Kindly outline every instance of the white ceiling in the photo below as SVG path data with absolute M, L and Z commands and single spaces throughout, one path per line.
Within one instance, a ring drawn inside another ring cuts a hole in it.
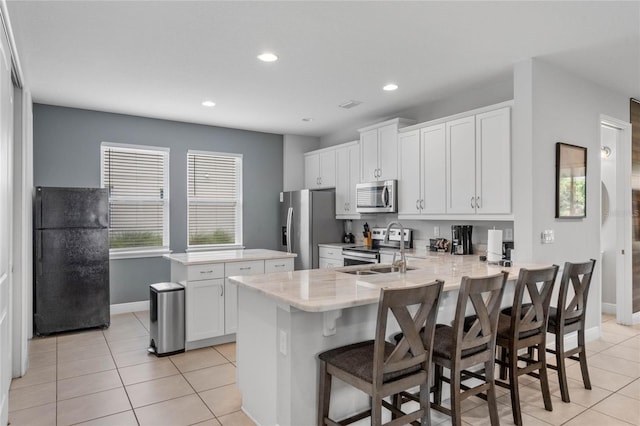
M 26 86 L 30 89 L 35 102 L 283 134 L 323 136 L 355 122 L 386 115 L 443 97 L 464 87 L 476 86 L 510 73 L 514 63 L 529 58 L 542 58 L 630 97 L 640 98 L 640 2 L 594 1 L 544 2 L 412 2 L 390 1 L 369 2 L 173 1 L 30 1 L 6 0 Z M 280 61 L 268 64 L 257 61 L 256 56 L 267 49 L 279 55 Z M 349 111 L 336 106 L 352 99 L 364 102 Z M 395 81 L 400 87 L 396 92 L 382 92 L 382 85 Z M 202 100 L 210 99 L 218 104 L 212 108 L 201 107 Z M 312 116 L 313 122 L 301 121 Z

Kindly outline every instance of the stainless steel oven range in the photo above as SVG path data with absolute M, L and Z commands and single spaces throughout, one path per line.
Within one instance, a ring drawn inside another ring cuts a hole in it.
M 366 246 L 344 247 L 342 253 L 344 260 L 344 266 L 360 265 L 367 264 L 374 264 L 380 262 L 380 248 L 395 248 L 399 249 L 400 245 L 400 229 L 391 229 L 388 243 L 383 244 L 386 233 L 386 228 L 373 228 L 371 233 L 372 235 L 372 246 Z M 405 248 L 412 248 L 412 229 L 405 229 Z

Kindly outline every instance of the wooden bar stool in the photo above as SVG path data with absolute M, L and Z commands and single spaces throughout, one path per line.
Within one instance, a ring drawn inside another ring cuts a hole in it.
M 435 365 L 434 380 L 434 402 L 432 408 L 449 415 L 454 426 L 461 426 L 461 402 L 467 398 L 486 391 L 491 424 L 495 426 L 499 424 L 495 388 L 494 372 L 495 346 L 497 327 L 504 287 L 508 277 L 508 272 L 503 272 L 496 275 L 480 278 L 463 277 L 459 292 L 453 326 L 437 325 L 434 338 L 433 361 Z M 484 363 L 484 376 L 480 376 L 485 382 L 475 387 L 471 388 L 461 383 L 463 375 L 468 378 L 466 369 Z M 450 383 L 451 410 L 442 406 L 442 381 Z M 465 324 L 465 315 L 468 305 L 473 308 L 475 318 Z M 444 378 L 443 368 L 450 369 L 450 379 Z
M 336 425 L 347 424 L 371 416 L 371 425 L 382 425 L 382 406 L 392 412 L 392 421 L 385 424 L 393 426 L 411 423 L 425 425 L 430 425 L 429 394 L 428 383 L 436 316 L 443 285 L 443 280 L 414 287 L 395 289 L 382 289 L 379 302 L 375 340 L 366 341 L 333 349 L 319 354 L 320 368 L 318 402 L 318 425 Z M 338 422 L 329 418 L 331 383 L 333 376 L 371 396 L 371 408 Z M 402 391 L 420 386 L 420 408 L 412 413 L 405 413 L 382 398 L 394 396 Z M 404 336 L 397 346 L 385 341 L 389 309 L 397 321 Z M 413 317 L 407 308 L 412 305 L 419 305 Z M 423 326 L 425 331 L 420 333 Z
M 585 389 L 592 389 L 588 372 L 585 339 L 585 319 L 587 302 L 591 279 L 596 260 L 592 259 L 583 263 L 574 263 L 566 262 L 565 264 L 558 297 L 557 308 L 551 307 L 550 309 L 547 332 L 555 334 L 555 350 L 547 349 L 547 351 L 556 355 L 556 365 L 547 365 L 552 369 L 557 370 L 562 398 L 563 402 L 570 402 L 565 363 L 565 357 L 579 361 Z M 567 350 L 565 348 L 564 339 L 565 335 L 577 330 L 577 347 Z M 569 289 L 573 290 L 573 296 L 569 299 Z
M 552 405 L 549 387 L 546 362 L 546 332 L 551 298 L 559 266 L 555 265 L 548 268 L 532 270 L 520 269 L 518 280 L 516 284 L 514 298 L 512 307 L 502 310 L 499 317 L 496 343 L 501 349 L 501 359 L 496 361 L 501 367 L 501 379 L 506 379 L 506 369 L 510 373 L 508 382 L 495 381 L 497 385 L 510 389 L 512 408 L 514 423 L 519 426 L 523 424 L 519 396 L 518 377 L 538 370 L 539 374 L 534 375 L 540 379 L 541 389 L 546 411 L 552 411 Z M 518 350 L 529 348 L 529 356 L 518 356 Z M 527 294 L 532 303 L 523 304 Z M 518 361 L 524 361 L 526 366 L 518 367 Z M 532 355 L 535 348 L 536 358 Z

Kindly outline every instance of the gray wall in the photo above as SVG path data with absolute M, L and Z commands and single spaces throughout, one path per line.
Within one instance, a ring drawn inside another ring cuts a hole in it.
M 307 136 L 291 135 L 284 135 L 283 146 L 283 161 L 286 166 L 283 171 L 283 191 L 293 191 L 303 189 L 305 186 L 304 177 L 305 179 L 303 154 L 308 151 L 312 151 L 319 148 L 319 138 Z
M 279 135 L 131 116 L 38 104 L 34 104 L 34 186 L 100 187 L 100 145 L 102 141 L 170 148 L 170 244 L 173 252 L 184 252 L 187 242 L 187 173 L 186 151 L 190 149 L 243 154 L 243 192 L 244 198 L 243 235 L 245 248 L 277 249 L 278 238 L 279 193 L 283 188 L 283 136 Z M 111 260 L 111 304 L 148 300 L 148 283 L 170 280 L 169 262 L 160 258 Z

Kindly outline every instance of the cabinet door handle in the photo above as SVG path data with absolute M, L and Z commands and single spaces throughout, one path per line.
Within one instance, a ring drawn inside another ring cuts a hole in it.
M 285 266 L 285 264 L 278 264 L 273 266 L 276 268 L 286 267 Z
M 476 197 L 471 197 L 470 204 L 470 205 L 472 209 L 475 208 L 474 203 L 474 198 Z
M 424 205 L 424 199 L 421 199 L 420 202 L 420 206 L 422 210 L 425 208 Z
M 222 284 L 220 287 L 221 290 L 220 295 L 221 297 L 224 296 L 224 287 Z
M 322 177 L 317 178 L 319 179 L 319 184 L 322 184 Z
M 480 197 L 476 197 L 476 202 L 475 200 L 476 208 L 480 209 L 478 208 L 480 208 L 479 200 L 480 202 Z
M 210 270 L 206 271 L 200 271 L 200 274 L 208 274 L 213 273 L 213 270 Z
M 241 270 L 250 270 L 253 268 L 249 266 L 250 267 L 244 267 L 238 268 Z
M 419 204 L 420 200 L 418 200 L 420 199 L 416 200 L 416 210 L 420 210 L 420 208 Z

